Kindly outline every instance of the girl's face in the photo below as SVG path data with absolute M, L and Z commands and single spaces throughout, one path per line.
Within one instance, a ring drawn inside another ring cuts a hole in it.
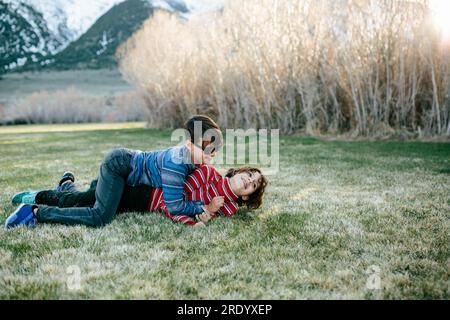
M 254 192 L 258 189 L 261 183 L 261 174 L 258 172 L 247 171 L 247 172 L 238 173 L 231 177 L 235 188 L 234 192 L 239 196 L 246 197 Z

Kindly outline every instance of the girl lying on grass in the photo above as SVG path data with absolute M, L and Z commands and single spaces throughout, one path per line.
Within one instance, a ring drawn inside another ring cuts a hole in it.
M 205 225 L 205 223 L 219 215 L 230 217 L 237 213 L 239 206 L 245 206 L 250 209 L 256 209 L 261 206 L 267 180 L 258 168 L 250 167 L 244 167 L 236 169 L 229 169 L 224 178 L 213 166 L 203 164 L 198 167 L 187 177 L 184 187 L 185 201 L 201 201 L 211 208 L 211 212 L 206 212 L 193 217 L 186 215 L 171 215 L 164 202 L 162 189 L 146 186 L 126 187 L 119 205 L 119 212 L 135 211 L 139 212 L 152 211 L 162 211 L 173 221 L 196 227 Z M 63 208 L 72 207 L 86 207 L 95 205 L 96 180 L 92 181 L 89 190 L 82 192 L 77 190 L 74 183 L 75 179 L 72 173 L 66 172 L 61 179 L 56 189 L 31 192 L 23 192 L 14 196 L 13 204 L 25 203 L 55 206 Z

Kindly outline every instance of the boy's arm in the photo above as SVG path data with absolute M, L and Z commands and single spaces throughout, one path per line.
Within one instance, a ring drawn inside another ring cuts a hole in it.
M 195 215 L 203 212 L 203 201 L 185 201 L 184 194 L 184 186 L 188 172 L 187 166 L 183 164 L 176 164 L 169 158 L 165 158 L 162 163 L 161 174 L 161 178 L 164 201 L 169 212 L 173 215 L 182 215 L 195 216 Z

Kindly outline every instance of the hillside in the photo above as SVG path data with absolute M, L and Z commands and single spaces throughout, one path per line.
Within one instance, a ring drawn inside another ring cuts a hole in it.
M 96 68 L 111 67 L 115 65 L 114 54 L 118 46 L 140 27 L 143 22 L 152 14 L 153 8 L 149 2 L 140 0 L 127 0 L 111 8 L 107 13 L 100 17 L 92 27 L 77 40 L 71 43 L 66 49 L 54 56 L 55 62 L 49 67 L 59 69 L 88 68 Z
M 116 63 L 114 57 L 115 51 L 119 45 L 135 32 L 152 13 L 154 9 L 159 9 L 186 15 L 192 10 L 201 11 L 208 7 L 197 1 L 171 0 L 102 0 L 84 7 L 79 3 L 72 0 L 65 1 L 7 0 L 0 2 L 0 74 L 12 71 L 35 71 L 45 69 L 54 69 L 58 70 L 114 67 Z
M 48 63 L 51 60 L 46 60 L 63 44 L 50 31 L 46 22 L 42 15 L 32 7 L 23 3 L 20 5 L 1 1 L 0 4 L 0 74 L 21 66 L 31 62 L 38 66 Z

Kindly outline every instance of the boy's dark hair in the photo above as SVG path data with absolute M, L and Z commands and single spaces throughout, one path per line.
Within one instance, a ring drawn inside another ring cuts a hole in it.
M 262 204 L 263 197 L 268 181 L 266 177 L 262 173 L 260 169 L 253 167 L 245 166 L 247 167 L 234 168 L 230 168 L 227 172 L 225 176 L 230 178 L 239 173 L 250 172 L 256 172 L 260 173 L 261 177 L 260 184 L 258 188 L 250 195 L 248 200 L 243 200 L 240 196 L 237 200 L 238 205 L 243 205 L 247 206 L 247 208 L 251 209 L 255 209 L 259 208 Z
M 211 139 L 215 146 L 220 147 L 223 139 L 221 130 L 217 123 L 209 117 L 205 115 L 195 115 L 188 120 L 185 124 L 185 129 L 190 136 L 185 138 L 190 140 L 193 144 L 194 143 L 198 142 L 198 139 L 207 140 Z M 201 123 L 201 132 L 195 132 L 194 130 L 196 121 Z M 201 137 L 195 136 L 194 133 L 201 133 Z

